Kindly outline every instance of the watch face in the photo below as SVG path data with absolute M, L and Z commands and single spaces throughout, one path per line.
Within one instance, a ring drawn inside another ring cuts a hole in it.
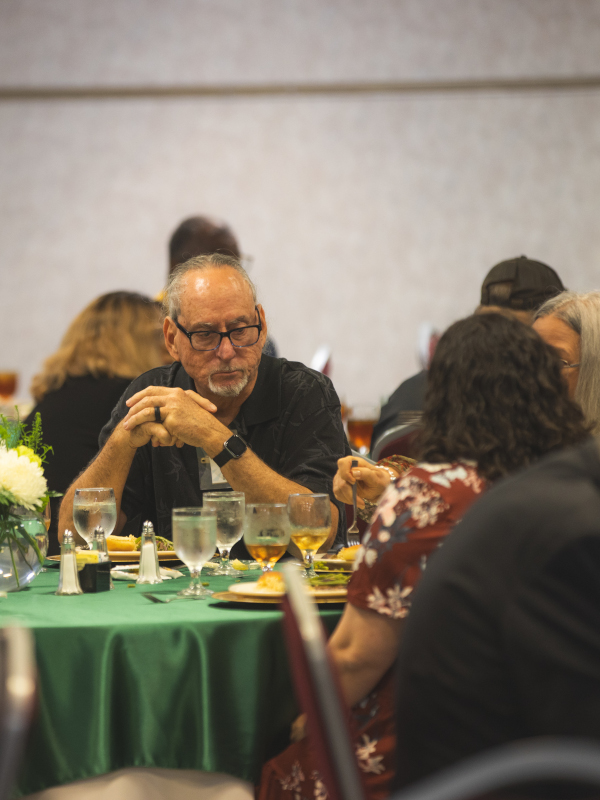
M 239 436 L 235 435 L 228 440 L 226 445 L 227 449 L 237 457 L 241 456 L 246 450 L 247 446 L 244 442 Z

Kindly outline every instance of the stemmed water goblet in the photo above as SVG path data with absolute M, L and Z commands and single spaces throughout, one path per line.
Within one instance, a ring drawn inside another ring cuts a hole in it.
M 291 539 L 301 551 L 305 568 L 304 577 L 311 578 L 316 577 L 314 566 L 314 555 L 329 536 L 331 524 L 331 513 L 330 500 L 328 494 L 291 494 L 288 498 L 288 508 L 291 532 Z
M 203 600 L 211 596 L 213 592 L 202 587 L 200 578 L 203 566 L 213 555 L 216 549 L 217 529 L 217 518 L 216 514 L 199 507 L 174 508 L 172 514 L 172 530 L 174 549 L 177 554 L 190 570 L 191 582 L 187 588 L 178 592 L 178 596 L 189 599 L 199 599 Z
M 274 565 L 283 555 L 286 551 L 290 541 L 290 529 L 287 505 L 283 504 L 247 504 L 244 528 L 244 542 L 251 556 L 260 563 L 263 573 L 271 571 Z
M 95 529 L 100 526 L 104 531 L 106 537 L 113 533 L 117 519 L 116 503 L 113 488 L 84 488 L 76 490 L 73 505 L 73 522 L 78 533 L 86 542 L 89 548 L 94 536 Z
M 203 499 L 203 508 L 217 516 L 217 536 L 216 543 L 221 561 L 220 566 L 211 573 L 214 575 L 239 577 L 239 573 L 230 564 L 230 550 L 241 538 L 243 533 L 245 506 L 245 492 L 230 491 L 204 492 Z

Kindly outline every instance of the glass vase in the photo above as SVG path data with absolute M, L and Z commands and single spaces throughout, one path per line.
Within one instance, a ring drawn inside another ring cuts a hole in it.
M 44 560 L 48 547 L 48 537 L 42 516 L 37 512 L 28 510 L 21 507 L 12 506 L 8 514 L 0 517 L 0 591 L 8 592 L 20 590 L 29 584 L 42 569 Z

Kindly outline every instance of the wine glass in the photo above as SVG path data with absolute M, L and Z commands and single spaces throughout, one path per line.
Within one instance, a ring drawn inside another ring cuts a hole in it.
M 203 508 L 217 516 L 217 538 L 216 542 L 221 560 L 220 568 L 213 570 L 212 574 L 239 577 L 239 573 L 230 566 L 230 553 L 232 546 L 241 539 L 243 531 L 245 504 L 245 492 L 230 491 L 204 492 L 203 499 Z
M 202 567 L 213 555 L 216 549 L 217 527 L 217 515 L 199 507 L 188 507 L 186 508 L 174 508 L 172 512 L 172 530 L 174 549 L 177 554 L 190 570 L 191 582 L 187 589 L 178 592 L 178 596 L 190 599 L 205 599 L 211 596 L 213 592 L 202 587 L 200 579 Z
M 291 494 L 288 498 L 288 508 L 291 531 L 291 539 L 297 546 L 301 550 L 305 567 L 304 577 L 311 578 L 316 577 L 313 564 L 314 555 L 329 536 L 331 524 L 331 513 L 330 500 L 328 494 Z
M 290 529 L 287 504 L 248 504 L 246 508 L 244 531 L 244 542 L 251 556 L 260 563 L 263 573 L 271 571 L 274 565 L 284 554 L 290 541 Z
M 115 496 L 112 488 L 83 488 L 76 490 L 73 505 L 73 521 L 76 529 L 80 536 L 86 541 L 88 548 L 93 539 L 95 528 L 99 526 L 103 528 L 106 538 L 110 535 L 115 527 L 117 519 Z

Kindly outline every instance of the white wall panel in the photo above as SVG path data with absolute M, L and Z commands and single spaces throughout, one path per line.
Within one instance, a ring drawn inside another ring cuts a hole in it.
M 600 65 L 600 2 L 593 0 L 171 0 L 2 0 L 0 7 L 0 85 L 95 85 L 265 82 L 400 79 L 463 78 L 498 76 L 596 74 Z
M 253 270 L 280 350 L 290 358 L 308 361 L 319 343 L 330 342 L 334 352 L 334 383 L 350 402 L 378 400 L 415 369 L 416 328 L 423 319 L 442 327 L 477 305 L 479 284 L 488 267 L 502 258 L 524 253 L 552 263 L 572 288 L 600 288 L 600 226 L 596 223 L 600 184 L 600 91 L 443 95 L 209 100 L 189 99 L 0 103 L 0 258 L 3 293 L 0 338 L 5 365 L 21 367 L 25 382 L 55 347 L 70 318 L 98 293 L 120 288 L 157 292 L 166 272 L 166 239 L 179 220 L 190 213 L 209 212 L 229 220 L 254 262 Z

